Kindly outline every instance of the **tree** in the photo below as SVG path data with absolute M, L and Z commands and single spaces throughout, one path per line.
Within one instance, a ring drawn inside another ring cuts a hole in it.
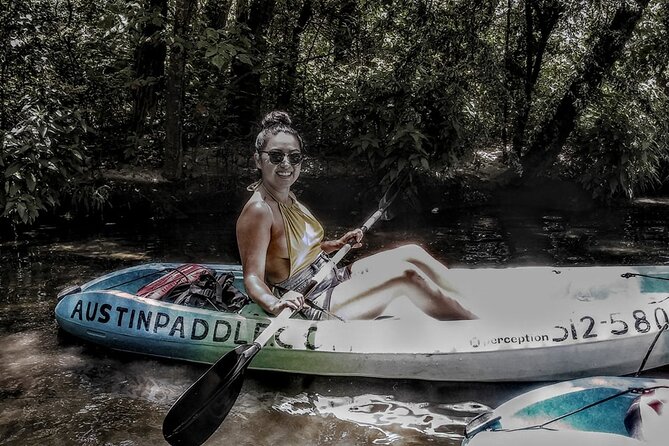
M 607 198 L 622 196 L 630 199 L 641 192 L 651 192 L 661 186 L 669 176 L 669 86 L 666 75 L 669 64 L 669 3 L 649 4 L 622 56 L 605 79 L 598 95 L 582 112 L 575 129 L 566 146 L 566 156 L 562 155 L 561 170 L 566 170 L 596 197 Z
M 145 125 L 147 116 L 155 107 L 164 84 L 164 73 L 167 48 L 162 34 L 165 30 L 167 15 L 168 0 L 147 0 L 146 13 L 142 21 L 140 41 L 135 50 L 134 61 L 134 79 L 132 83 L 133 103 L 133 110 L 131 118 L 131 122 L 134 132 L 134 136 L 131 151 L 136 149 L 145 132 Z
M 289 109 L 292 104 L 292 97 L 296 87 L 298 72 L 298 64 L 300 53 L 300 44 L 302 35 L 313 14 L 313 9 L 312 0 L 303 0 L 297 19 L 287 35 L 288 39 L 284 45 L 283 54 L 280 55 L 281 59 L 279 80 L 278 84 L 279 90 L 277 101 L 277 107 L 284 109 Z
M 232 0 L 207 0 L 204 6 L 203 13 L 208 27 L 216 30 L 225 29 L 232 4 Z
M 508 73 L 507 77 L 511 83 L 511 93 L 518 84 L 522 93 L 514 95 L 515 99 L 513 106 L 514 111 L 513 138 L 513 151 L 516 156 L 521 156 L 526 143 L 526 133 L 535 87 L 540 74 L 548 43 L 556 26 L 564 11 L 564 7 L 560 2 L 553 0 L 538 1 L 525 0 L 524 5 L 524 28 L 518 37 L 522 39 L 518 45 L 517 58 L 509 50 L 505 51 L 505 66 Z M 511 15 L 511 10 L 506 13 Z
M 186 81 L 186 67 L 190 38 L 190 27 L 196 11 L 197 0 L 176 0 L 173 30 L 173 42 L 170 48 L 170 54 L 167 72 L 165 135 L 165 153 L 163 171 L 166 178 L 173 179 L 180 179 L 183 172 L 183 139 L 184 105 Z
M 0 138 L 4 145 L 0 157 L 0 206 L 9 218 L 28 222 L 45 210 L 67 206 L 72 199 L 98 206 L 103 197 L 104 177 L 96 172 L 129 161 L 139 167 L 161 162 L 167 178 L 182 178 L 186 151 L 204 143 L 212 146 L 212 155 L 235 167 L 242 144 L 246 147 L 264 110 L 280 107 L 290 111 L 309 144 L 309 152 L 324 158 L 350 157 L 350 163 L 364 163 L 378 178 L 406 166 L 422 168 L 444 179 L 459 171 L 463 160 L 476 161 L 502 145 L 527 179 L 552 173 L 581 183 L 600 196 L 627 195 L 661 184 L 669 175 L 669 74 L 669 6 L 665 0 L 521 0 L 398 1 L 336 0 L 126 0 L 91 1 L 7 0 L 0 3 Z M 144 135 L 154 136 L 152 146 L 141 142 Z M 141 146 L 133 158 L 121 153 Z M 155 137 L 164 128 L 164 138 Z
M 246 47 L 247 51 L 239 54 L 233 58 L 231 66 L 230 95 L 227 110 L 227 118 L 236 122 L 236 136 L 246 138 L 252 134 L 259 116 L 264 89 L 261 80 L 261 68 L 266 55 L 267 47 L 265 39 L 265 34 L 274 14 L 275 0 L 240 0 L 237 4 L 236 14 L 240 47 Z
M 583 109 L 596 94 L 606 74 L 620 57 L 635 28 L 650 0 L 636 0 L 633 5 L 623 2 L 617 9 L 612 20 L 600 33 L 598 37 L 554 111 L 538 128 L 526 153 L 521 160 L 524 178 L 534 178 L 544 175 L 554 163 L 575 126 L 576 121 Z

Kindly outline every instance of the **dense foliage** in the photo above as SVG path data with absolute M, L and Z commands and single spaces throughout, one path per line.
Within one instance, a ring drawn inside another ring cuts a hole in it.
M 414 0 L 149 0 L 92 2 L 80 0 L 4 0 L 0 5 L 0 176 L 0 212 L 14 222 L 32 223 L 41 212 L 67 205 L 100 209 L 109 191 L 98 171 L 124 163 L 140 167 L 161 167 L 166 178 L 177 181 L 194 168 L 192 154 L 203 147 L 214 148 L 215 158 L 230 176 L 246 164 L 256 123 L 270 109 L 288 109 L 305 136 L 310 154 L 321 158 L 346 157 L 388 178 L 407 165 L 448 175 L 483 151 L 500 151 L 511 172 L 522 178 L 552 174 L 577 180 L 599 197 L 627 197 L 660 187 L 668 175 L 669 119 L 669 6 L 665 0 Z

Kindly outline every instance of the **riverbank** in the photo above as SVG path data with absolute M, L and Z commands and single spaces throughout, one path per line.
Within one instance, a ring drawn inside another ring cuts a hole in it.
M 195 219 L 205 216 L 236 216 L 250 194 L 245 188 L 256 179 L 257 174 L 249 159 L 231 163 L 212 153 L 199 153 L 198 159 L 189 159 L 185 177 L 177 181 L 169 181 L 163 177 L 159 168 L 150 166 L 115 165 L 98 171 L 95 183 L 105 189 L 108 201 L 99 209 L 86 209 L 63 203 L 59 209 L 44 214 L 33 227 L 43 224 L 56 225 L 83 224 L 133 223 Z M 552 179 L 537 180 L 530 184 L 516 185 L 503 184 L 494 180 L 504 169 L 499 153 L 488 152 L 478 154 L 452 171 L 444 173 L 421 170 L 413 172 L 406 194 L 392 206 L 392 213 L 407 213 L 417 217 L 458 212 L 483 206 L 512 207 L 518 206 L 570 212 L 586 211 L 598 208 L 628 206 L 637 204 L 623 201 L 607 204 L 593 200 L 589 193 L 574 183 Z M 302 201 L 319 214 L 335 213 L 341 215 L 363 213 L 374 207 L 383 192 L 381 177 L 366 166 L 348 159 L 335 158 L 306 160 L 299 180 L 293 188 Z M 3 238 L 32 229 L 30 227 L 13 228 L 6 222 L 0 222 Z M 657 205 L 658 199 L 638 199 L 639 205 Z
M 123 166 L 102 173 L 103 181 L 110 186 L 109 204 L 105 210 L 106 219 L 141 219 L 160 220 L 185 219 L 207 214 L 237 213 L 250 194 L 245 188 L 258 178 L 255 169 L 248 166 L 233 167 L 203 162 L 198 168 L 192 168 L 181 181 L 167 181 L 158 169 Z M 491 155 L 482 164 L 479 158 L 448 174 L 434 172 L 414 171 L 403 200 L 394 205 L 395 212 L 432 213 L 481 206 L 520 206 L 572 211 L 587 210 L 597 206 L 589 193 L 574 183 L 551 179 L 537 180 L 530 184 L 517 185 L 499 184 L 494 178 L 504 167 Z M 369 208 L 383 193 L 381 177 L 364 166 L 351 164 L 348 160 L 334 159 L 306 161 L 294 190 L 300 199 L 314 209 L 325 211 L 352 212 Z

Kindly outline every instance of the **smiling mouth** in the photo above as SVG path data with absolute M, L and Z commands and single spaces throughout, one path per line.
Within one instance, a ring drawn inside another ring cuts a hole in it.
M 292 172 L 277 172 L 277 175 L 281 177 L 288 177 L 292 176 Z

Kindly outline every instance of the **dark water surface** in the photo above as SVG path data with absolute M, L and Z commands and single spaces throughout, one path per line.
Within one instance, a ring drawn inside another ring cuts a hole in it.
M 57 291 L 70 284 L 81 283 L 115 269 L 151 261 L 237 262 L 232 218 L 212 215 L 176 222 L 38 227 L 29 233 L 0 235 L 0 445 L 165 445 L 160 428 L 166 411 L 178 396 L 206 370 L 205 366 L 152 359 L 110 351 L 82 343 L 59 333 L 53 315 Z M 414 445 L 421 444 L 460 445 L 464 424 L 475 415 L 539 384 L 434 383 L 421 381 L 315 377 L 251 371 L 233 411 L 207 444 L 246 445 Z M 669 205 L 662 201 L 642 201 L 626 209 L 567 212 L 533 207 L 521 208 L 479 207 L 427 210 L 420 215 L 401 214 L 391 221 L 379 223 L 367 236 L 365 247 L 350 256 L 347 260 L 410 241 L 419 243 L 439 259 L 453 266 L 554 265 L 587 264 L 669 264 Z M 365 215 L 319 210 L 329 234 L 338 234 L 362 221 Z

